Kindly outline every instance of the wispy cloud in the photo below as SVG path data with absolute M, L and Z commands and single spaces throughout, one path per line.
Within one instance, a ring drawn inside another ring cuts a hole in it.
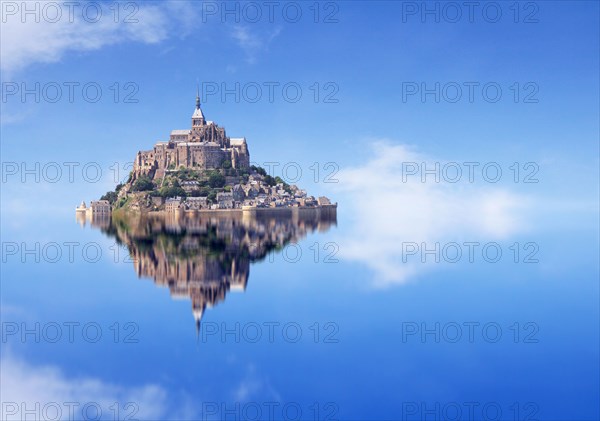
M 94 377 L 75 377 L 67 375 L 60 367 L 53 365 L 39 365 L 31 363 L 4 346 L 0 364 L 1 374 L 0 379 L 1 401 L 2 399 L 1 419 L 17 419 L 22 413 L 22 408 L 34 409 L 39 403 L 40 415 L 45 413 L 40 411 L 46 404 L 50 408 L 48 414 L 55 414 L 52 407 L 58 405 L 63 413 L 62 419 L 82 419 L 82 409 L 87 404 L 102 410 L 101 419 L 134 419 L 169 420 L 198 419 L 200 398 L 182 393 L 176 393 L 158 384 L 150 383 L 133 386 L 126 386 Z M 69 415 L 69 407 L 64 403 L 70 403 L 75 413 Z M 19 412 L 14 416 L 15 407 L 9 403 L 17 403 Z M 89 410 L 88 416 L 93 416 L 94 408 Z M 119 411 L 117 416 L 115 404 L 119 405 Z M 9 418 L 10 410 L 13 414 Z
M 233 395 L 234 400 L 240 402 L 247 402 L 259 398 L 266 398 L 271 400 L 280 401 L 281 399 L 280 395 L 272 386 L 269 380 L 266 376 L 261 376 L 256 368 L 253 364 L 249 364 L 246 368 L 245 375 L 234 390 Z
M 441 160 L 426 156 L 404 145 L 397 145 L 387 142 L 375 142 L 372 146 L 373 156 L 362 165 L 340 171 L 336 194 L 344 199 L 344 212 L 351 216 L 352 225 L 347 235 L 339 239 L 341 257 L 362 262 L 375 271 L 376 285 L 381 286 L 405 282 L 428 266 L 421 263 L 403 262 L 401 244 L 407 242 L 432 244 L 445 241 L 471 241 L 484 238 L 488 241 L 506 239 L 524 230 L 527 225 L 525 215 L 531 204 L 531 200 L 507 189 L 490 184 L 462 184 L 422 182 L 419 177 L 402 178 L 402 162 L 429 162 L 428 169 Z
M 238 45 L 244 52 L 246 57 L 246 61 L 250 64 L 254 64 L 257 60 L 260 53 L 267 51 L 271 43 L 281 32 L 281 27 L 276 27 L 272 30 L 266 32 L 260 33 L 256 30 L 252 30 L 247 26 L 238 25 L 233 27 L 231 35 Z
M 58 368 L 54 366 L 36 366 L 29 363 L 25 360 L 12 354 L 9 349 L 4 351 L 0 364 L 2 375 L 0 380 L 2 392 L 2 419 L 7 419 L 15 409 L 8 403 L 17 403 L 20 411 L 22 405 L 27 408 L 43 407 L 47 404 L 55 403 L 61 405 L 66 402 L 75 402 L 81 406 L 75 411 L 81 411 L 81 407 L 88 403 L 99 406 L 103 413 L 111 413 L 111 408 L 117 401 L 122 407 L 131 402 L 135 405 L 130 407 L 131 411 L 137 409 L 136 418 L 145 419 L 166 419 L 167 413 L 167 393 L 161 386 L 149 384 L 133 388 L 128 388 L 106 382 L 96 378 L 69 378 Z M 68 412 L 68 407 L 61 407 L 61 411 Z
M 1 40 L 0 67 L 7 78 L 35 63 L 51 63 L 59 61 L 69 52 L 83 52 L 97 50 L 106 46 L 128 42 L 135 42 L 147 44 L 156 44 L 168 38 L 171 33 L 184 34 L 189 32 L 193 21 L 194 10 L 190 5 L 183 2 L 147 3 L 131 2 L 140 9 L 121 10 L 115 19 L 114 5 L 94 3 L 103 7 L 101 18 L 97 20 L 83 15 L 81 4 L 70 17 L 69 9 L 61 10 L 62 16 L 58 21 L 42 17 L 37 23 L 32 15 L 21 17 L 20 8 L 16 15 L 8 15 L 1 27 Z M 44 10 L 45 2 L 39 2 L 38 10 Z M 24 6 L 15 2 L 19 8 Z

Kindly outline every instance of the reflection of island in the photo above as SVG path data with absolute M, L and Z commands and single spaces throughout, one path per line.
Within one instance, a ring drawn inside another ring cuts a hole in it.
M 290 242 L 296 242 L 315 230 L 327 231 L 332 224 L 336 224 L 336 214 L 314 210 L 299 210 L 286 215 L 264 212 L 256 214 L 241 213 L 220 215 L 154 214 L 114 215 L 107 217 L 91 217 L 86 220 L 110 237 L 114 237 L 117 243 L 128 248 L 138 276 L 153 278 L 156 284 L 168 287 L 173 298 L 191 298 L 194 316 L 198 325 L 205 309 L 225 299 L 227 292 L 231 290 L 245 290 L 248 280 L 250 263 L 263 260 L 269 252 L 277 252 Z M 85 225 L 86 219 L 80 216 L 78 222 Z

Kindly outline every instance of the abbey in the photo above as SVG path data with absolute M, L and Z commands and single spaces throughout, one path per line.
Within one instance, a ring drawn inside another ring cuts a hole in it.
M 222 168 L 227 160 L 233 169 L 248 169 L 250 161 L 246 138 L 228 138 L 224 128 L 219 126 L 212 121 L 206 121 L 200 106 L 199 94 L 196 99 L 196 105 L 192 118 L 192 128 L 187 130 L 172 130 L 169 141 L 163 141 L 157 142 L 152 150 L 146 151 L 139 151 L 134 161 L 133 175 L 134 179 L 141 175 L 145 175 L 153 179 L 163 178 L 168 170 L 177 170 L 181 167 L 198 170 L 204 170 Z

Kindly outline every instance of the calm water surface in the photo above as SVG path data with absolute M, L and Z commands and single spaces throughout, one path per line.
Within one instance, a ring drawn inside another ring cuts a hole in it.
M 221 419 L 386 420 L 449 419 L 556 420 L 598 419 L 598 300 L 597 233 L 583 231 L 545 233 L 537 238 L 536 262 L 524 263 L 525 247 L 516 262 L 510 248 L 514 241 L 501 244 L 504 257 L 494 264 L 481 258 L 450 263 L 449 253 L 439 264 L 419 264 L 413 275 L 403 283 L 386 284 L 370 264 L 345 258 L 343 238 L 351 225 L 340 211 L 339 218 L 312 215 L 296 217 L 124 217 L 101 220 L 76 220 L 72 215 L 42 216 L 26 225 L 5 223 L 2 274 L 2 389 L 5 419 L 20 419 L 23 404 L 40 419 L 53 419 L 59 410 L 65 420 L 72 410 L 75 419 Z

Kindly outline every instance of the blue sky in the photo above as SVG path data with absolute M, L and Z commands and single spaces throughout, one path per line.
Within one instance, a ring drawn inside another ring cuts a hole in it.
M 422 2 L 320 2 L 318 23 L 314 23 L 314 3 L 279 2 L 272 22 L 219 17 L 223 2 L 136 2 L 135 23 L 123 23 L 127 10 L 114 23 L 107 5 L 99 22 L 86 22 L 78 8 L 73 22 L 24 22 L 2 2 L 1 63 L 2 241 L 101 241 L 106 251 L 110 242 L 96 230 L 80 230 L 72 213 L 81 200 L 93 200 L 116 185 L 111 167 L 117 161 L 124 178 L 123 165 L 175 129 L 189 128 L 198 81 L 203 89 L 203 114 L 225 127 L 229 136 L 246 136 L 253 162 L 298 163 L 304 173 L 298 184 L 313 194 L 326 194 L 338 203 L 338 225 L 325 239 L 339 244 L 340 266 L 291 268 L 283 263 L 255 265 L 247 294 L 231 297 L 208 316 L 234 321 L 249 317 L 311 313 L 319 321 L 340 315 L 344 327 L 367 347 L 410 316 L 494 318 L 509 315 L 544 325 L 545 351 L 529 349 L 501 355 L 481 353 L 478 365 L 468 366 L 476 383 L 452 360 L 441 384 L 436 377 L 415 386 L 411 383 L 431 362 L 430 354 L 415 348 L 411 358 L 399 358 L 394 347 L 380 347 L 383 358 L 373 358 L 353 380 L 362 384 L 369 370 L 396 367 L 398 377 L 412 381 L 406 392 L 416 400 L 430 397 L 432 383 L 442 398 L 454 399 L 456 378 L 465 379 L 462 398 L 497 393 L 508 402 L 522 388 L 533 389 L 549 414 L 558 404 L 565 418 L 597 413 L 597 379 L 597 329 L 599 129 L 599 3 L 594 1 L 519 2 L 517 23 L 513 2 L 482 2 L 487 8 L 499 4 L 502 16 L 493 24 L 493 9 L 476 9 L 471 23 L 466 8 L 455 24 L 446 3 L 428 2 L 426 8 L 439 7 L 441 16 L 421 15 Z M 132 305 L 145 332 L 165 332 L 171 343 L 149 333 L 139 350 L 138 370 L 125 380 L 121 369 L 104 373 L 87 352 L 104 358 L 104 348 L 81 351 L 44 345 L 29 365 L 5 353 L 16 396 L 47 392 L 35 380 L 50 374 L 49 396 L 70 384 L 67 395 L 98 394 L 105 401 L 137 399 L 148 403 L 150 413 L 163 406 L 170 383 L 216 396 L 234 380 L 245 386 L 246 376 L 259 379 L 262 396 L 271 399 L 271 380 L 289 394 L 325 385 L 297 374 L 298 390 L 284 369 L 289 349 L 270 348 L 228 361 L 206 367 L 204 356 L 222 355 L 217 348 L 191 349 L 189 302 L 174 303 L 148 280 L 134 282 L 132 265 L 20 265 L 16 258 L 3 268 L 3 312 L 34 321 L 63 314 L 74 319 L 133 317 Z M 504 248 L 516 241 L 540 243 L 540 265 L 453 265 L 403 264 L 398 242 L 498 241 Z M 405 163 L 454 163 L 494 163 L 504 171 L 500 182 L 490 183 L 477 172 L 475 182 L 421 182 L 419 175 L 403 180 Z M 263 86 L 263 97 L 257 102 L 205 95 L 208 87 L 236 86 Z M 58 162 L 64 173 L 57 182 L 22 180 L 22 162 L 29 169 Z M 534 388 L 520 376 L 508 377 L 508 383 L 487 384 L 487 379 L 506 377 L 506 365 L 488 365 L 490 358 L 520 368 L 534 360 Z M 63 87 L 63 98 L 55 103 L 9 93 L 16 87 L 34 89 L 37 83 L 49 90 L 56 84 Z M 166 382 L 147 366 L 186 357 L 196 371 L 185 364 Z M 323 365 L 332 379 L 345 379 L 343 371 L 366 350 L 351 346 L 341 365 Z M 452 97 L 457 85 L 463 95 L 458 102 L 402 92 L 424 84 Z M 84 100 L 80 87 L 91 83 L 101 87 L 104 93 L 96 103 Z M 80 168 L 94 162 L 104 171 L 97 183 L 84 180 Z M 291 83 L 302 88 L 302 98 L 294 103 L 284 100 L 280 87 Z M 131 350 L 112 346 L 109 361 L 125 364 Z M 482 86 L 500 87 L 503 96 L 495 103 L 482 97 Z M 280 10 L 300 4 L 303 16 L 294 24 Z M 397 381 L 390 373 L 385 387 L 387 402 L 394 402 Z M 189 374 L 207 369 L 221 389 Z M 340 167 L 333 176 L 337 183 L 324 183 L 330 161 Z M 278 84 L 273 102 L 267 99 L 267 83 Z M 537 183 L 523 183 L 533 162 Z M 339 395 L 351 410 L 361 400 Z M 70 103 L 66 83 L 79 84 Z M 71 183 L 66 162 L 78 165 Z M 388 322 L 378 329 L 371 328 L 381 314 Z M 306 358 L 304 348 L 295 348 L 294 359 Z M 321 172 L 316 183 L 311 167 L 316 161 Z M 519 182 L 512 181 L 514 162 L 518 162 Z M 85 380 L 102 378 L 98 391 Z M 391 407 L 363 409 L 381 415 Z M 123 96 L 133 91 L 136 102 L 126 103 Z M 473 101 L 468 100 L 468 83 L 475 88 Z M 64 372 L 39 368 L 58 364 Z M 331 12 L 334 22 L 322 22 Z M 205 14 L 217 6 L 217 15 Z

